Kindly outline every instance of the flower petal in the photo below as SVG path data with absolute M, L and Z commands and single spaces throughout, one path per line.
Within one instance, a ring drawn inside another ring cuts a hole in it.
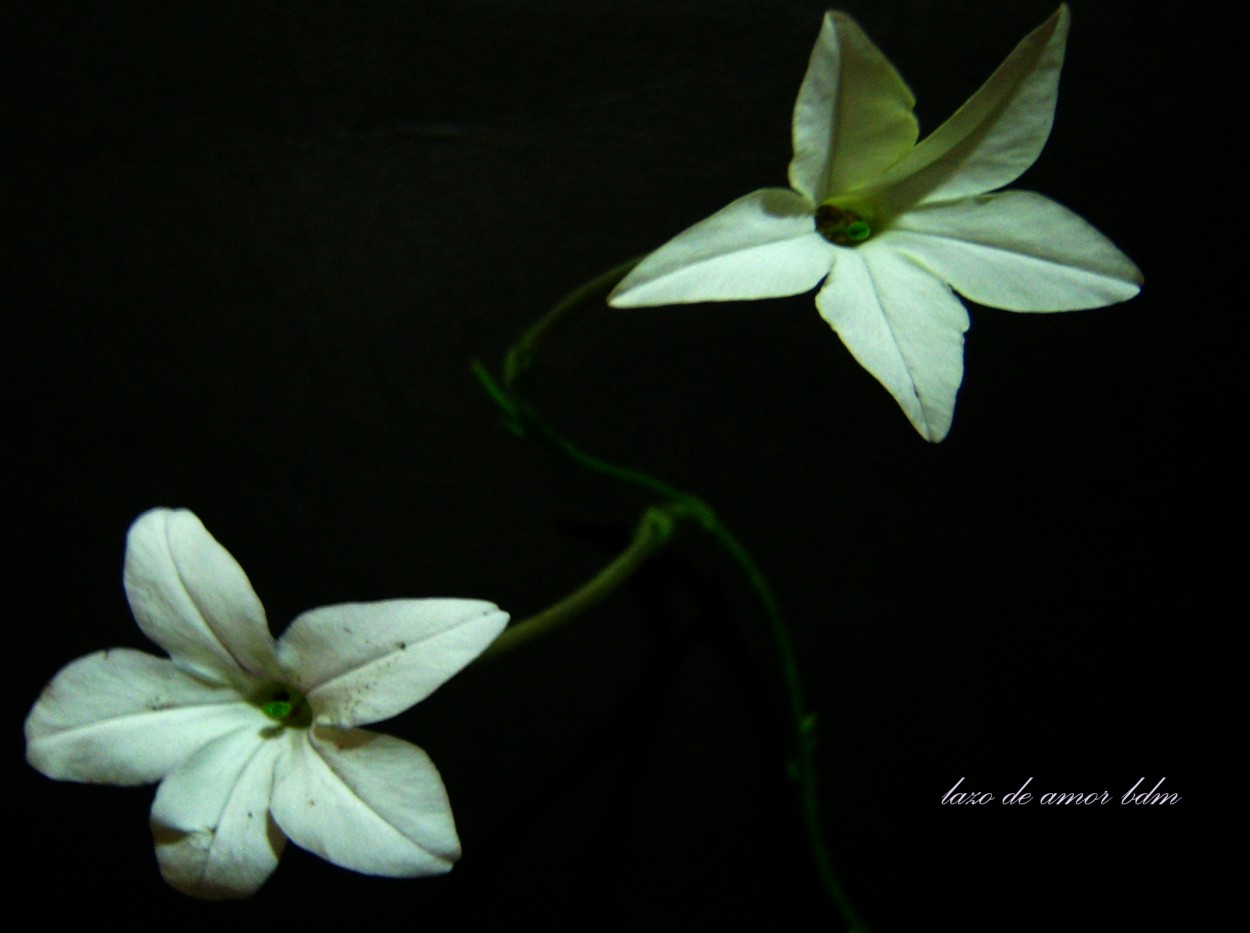
M 984 305 L 1018 311 L 1056 311 L 1099 307 L 1130 299 L 1139 291 L 1142 278 L 1138 268 L 1105 237 L 1077 215 L 1048 198 L 1032 192 L 1010 191 L 917 209 L 900 217 L 888 233 L 890 246 L 914 258 L 969 299 Z
M 789 184 L 816 204 L 833 195 L 854 191 L 885 171 L 916 144 L 919 128 L 912 110 L 916 100 L 896 70 L 851 17 L 838 11 L 827 12 L 797 99 L 793 119 L 794 155 L 789 168 Z
M 941 281 L 909 260 L 893 253 L 882 237 L 855 249 L 841 250 L 830 277 L 815 299 L 821 314 L 836 331 L 856 359 L 889 390 L 923 438 L 938 443 L 948 432 L 963 371 L 963 334 L 969 325 L 966 309 Z
M 62 669 L 45 689 L 26 719 L 27 761 L 42 773 L 55 779 L 125 785 L 148 783 L 160 779 L 200 747 L 259 714 L 231 688 L 206 683 L 190 675 L 169 660 L 128 649 L 112 649 L 81 658 Z
M 258 721 L 223 736 L 196 752 L 161 783 L 152 806 L 151 821 L 159 866 L 166 881 L 183 893 L 207 899 L 244 898 L 255 892 L 275 869 L 286 840 L 268 813 L 276 760 L 303 737 L 288 730 Z
M 1063 61 L 1070 14 L 1064 4 L 1055 13 L 1021 42 L 981 88 L 944 123 L 887 172 L 875 187 L 887 191 L 886 198 L 895 211 L 920 203 L 950 200 L 986 192 L 1009 184 L 1037 160 L 1053 124 L 1059 74 Z
M 154 509 L 137 518 L 128 535 L 124 580 L 132 610 L 143 633 L 167 651 L 174 660 L 207 675 L 233 683 L 270 675 L 273 669 L 273 645 L 263 609 L 242 568 L 212 536 L 194 514 L 185 510 Z
M 648 256 L 619 284 L 608 299 L 612 306 L 625 307 L 778 297 L 799 294 L 814 288 L 828 272 L 834 248 L 815 231 L 814 206 L 807 199 L 785 189 L 762 189 L 740 198 L 708 218 L 682 232 Z
M 368 874 L 411 877 L 448 872 L 461 852 L 447 795 L 436 768 L 422 749 L 401 740 L 367 731 L 314 727 L 310 736 L 278 763 L 271 810 L 279 826 L 296 844 L 340 866 Z
M 481 653 L 505 627 L 508 615 L 486 601 L 458 599 L 416 599 L 347 604 L 320 608 L 300 615 L 283 635 L 278 648 L 279 659 L 293 682 L 305 693 L 320 722 L 346 727 L 391 718 L 424 698 Z

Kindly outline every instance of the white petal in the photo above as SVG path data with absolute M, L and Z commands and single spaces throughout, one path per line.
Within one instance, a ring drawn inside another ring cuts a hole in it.
M 830 269 L 833 247 L 815 232 L 814 206 L 806 199 L 786 189 L 763 189 L 745 196 L 683 232 L 644 259 L 609 295 L 609 305 L 625 307 L 778 297 L 803 293 L 815 287 Z
M 793 120 L 794 156 L 789 169 L 790 185 L 817 204 L 829 196 L 856 190 L 886 170 L 915 145 L 919 128 L 912 109 L 916 101 L 897 71 L 849 15 L 831 10 L 826 16 L 798 95 Z
M 990 191 L 1010 183 L 1035 162 L 1049 135 L 1053 120 L 1060 68 L 1063 62 L 1069 19 L 1066 5 L 1061 5 L 1054 15 L 1023 40 L 981 88 L 942 125 L 899 162 L 879 181 L 877 188 L 889 188 L 887 198 L 895 211 L 917 203 L 951 200 Z
M 1140 290 L 1141 274 L 1131 261 L 1085 220 L 1051 200 L 1033 192 L 1008 191 L 914 210 L 899 218 L 886 234 L 892 247 L 918 260 L 963 295 L 980 304 L 1017 311 L 1055 311 L 1099 307 L 1130 299 Z
M 969 325 L 966 309 L 942 282 L 912 262 L 891 252 L 883 237 L 857 248 L 841 250 L 832 273 L 815 300 L 822 316 L 834 328 L 856 359 L 889 390 L 921 435 L 933 443 L 941 440 L 948 432 L 963 371 L 963 335 Z
M 299 616 L 283 635 L 278 648 L 279 659 L 293 682 L 305 693 L 319 721 L 344 727 L 373 722 L 398 714 L 425 697 L 479 655 L 501 633 L 509 617 L 490 602 L 463 599 L 415 599 L 339 605 L 316 609 Z
M 168 883 L 185 894 L 208 899 L 241 898 L 254 893 L 275 869 L 286 839 L 268 813 L 276 760 L 303 737 L 269 723 L 259 721 L 223 736 L 191 756 L 161 783 L 152 806 L 151 820 L 160 870 Z
M 401 740 L 367 731 L 315 727 L 315 733 L 279 762 L 271 810 L 280 827 L 294 843 L 340 866 L 368 874 L 411 877 L 447 872 L 461 852 L 447 795 L 437 770 L 423 750 Z
M 273 675 L 273 645 L 262 606 L 242 569 L 230 554 L 213 538 L 194 514 L 185 510 L 154 509 L 137 518 L 128 535 L 124 580 L 130 604 L 140 628 L 175 660 L 207 675 L 232 682 Z
M 148 783 L 161 778 L 200 747 L 261 713 L 241 700 L 236 690 L 196 679 L 169 660 L 128 649 L 112 649 L 81 658 L 61 670 L 45 689 L 25 721 L 28 762 L 47 776 L 63 780 L 126 785 Z

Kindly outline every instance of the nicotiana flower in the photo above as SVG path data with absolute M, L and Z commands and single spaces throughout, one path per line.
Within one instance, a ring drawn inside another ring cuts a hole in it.
M 508 616 L 489 602 L 457 599 L 397 600 L 323 607 L 301 614 L 275 643 L 263 609 L 242 568 L 190 511 L 157 509 L 138 517 L 129 533 L 123 578 L 132 610 L 142 631 L 169 654 L 169 660 L 130 649 L 110 649 L 79 659 L 57 673 L 26 720 L 27 760 L 49 778 L 126 785 L 160 781 L 150 815 L 160 869 L 170 885 L 189 894 L 212 899 L 252 894 L 274 870 L 287 838 L 339 866 L 374 875 L 412 877 L 447 872 L 461 852 L 445 788 L 430 758 L 413 744 L 355 727 L 394 716 L 424 698 L 478 655 L 504 628 Z
M 936 443 L 948 433 L 963 369 L 963 335 L 968 326 L 968 313 L 951 289 L 980 304 L 1016 311 L 1055 311 L 1099 307 L 1126 300 L 1138 292 L 1142 277 L 1132 262 L 1084 220 L 1053 201 L 1030 191 L 994 191 L 1019 177 L 1038 157 L 1051 128 L 1069 20 L 1066 5 L 1024 39 L 989 79 L 952 117 L 919 144 L 912 94 L 896 71 L 849 15 L 827 13 L 794 108 L 790 189 L 763 189 L 744 196 L 648 255 L 620 284 L 608 300 L 617 307 L 788 296 L 808 291 L 824 281 L 815 304 L 858 361 L 890 391 L 921 435 Z

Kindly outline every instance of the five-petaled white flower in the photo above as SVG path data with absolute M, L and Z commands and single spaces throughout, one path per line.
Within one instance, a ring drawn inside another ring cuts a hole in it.
M 963 335 L 968 326 L 968 313 L 951 289 L 980 304 L 1016 311 L 1054 311 L 1098 307 L 1126 300 L 1138 292 L 1142 277 L 1131 261 L 1083 219 L 1039 194 L 1021 191 L 990 193 L 1016 179 L 1036 160 L 1051 129 L 1069 19 L 1066 5 L 1023 40 L 989 79 L 952 117 L 919 144 L 912 94 L 894 68 L 847 14 L 828 12 L 800 89 L 793 117 L 794 155 L 789 167 L 790 189 L 764 189 L 746 195 L 651 253 L 620 284 L 609 299 L 615 307 L 777 297 L 804 293 L 826 280 L 816 297 L 817 308 L 858 361 L 890 391 L 921 435 L 936 443 L 948 432 L 963 371 Z
M 36 769 L 56 779 L 127 785 L 161 781 L 150 815 L 160 869 L 169 883 L 188 894 L 215 899 L 252 894 L 274 870 L 286 838 L 340 866 L 375 875 L 411 877 L 448 872 L 461 851 L 442 778 L 424 751 L 407 742 L 354 727 L 394 716 L 428 695 L 480 653 L 504 628 L 508 616 L 490 602 L 454 599 L 398 600 L 324 607 L 300 615 L 275 643 L 263 609 L 242 568 L 191 512 L 159 509 L 142 514 L 129 531 L 123 579 L 132 610 L 142 631 L 169 654 L 169 660 L 126 648 L 103 651 L 77 660 L 60 671 L 38 699 L 26 722 L 27 758 Z

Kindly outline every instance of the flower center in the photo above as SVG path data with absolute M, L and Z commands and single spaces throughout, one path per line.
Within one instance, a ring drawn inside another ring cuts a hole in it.
M 275 682 L 267 684 L 251 697 L 251 702 L 268 717 L 281 725 L 296 728 L 308 728 L 312 721 L 312 712 L 307 700 L 302 693 L 285 684 Z
M 825 201 L 816 209 L 816 230 L 829 242 L 842 246 L 854 246 L 867 240 L 872 234 L 872 228 L 869 222 L 858 213 Z

